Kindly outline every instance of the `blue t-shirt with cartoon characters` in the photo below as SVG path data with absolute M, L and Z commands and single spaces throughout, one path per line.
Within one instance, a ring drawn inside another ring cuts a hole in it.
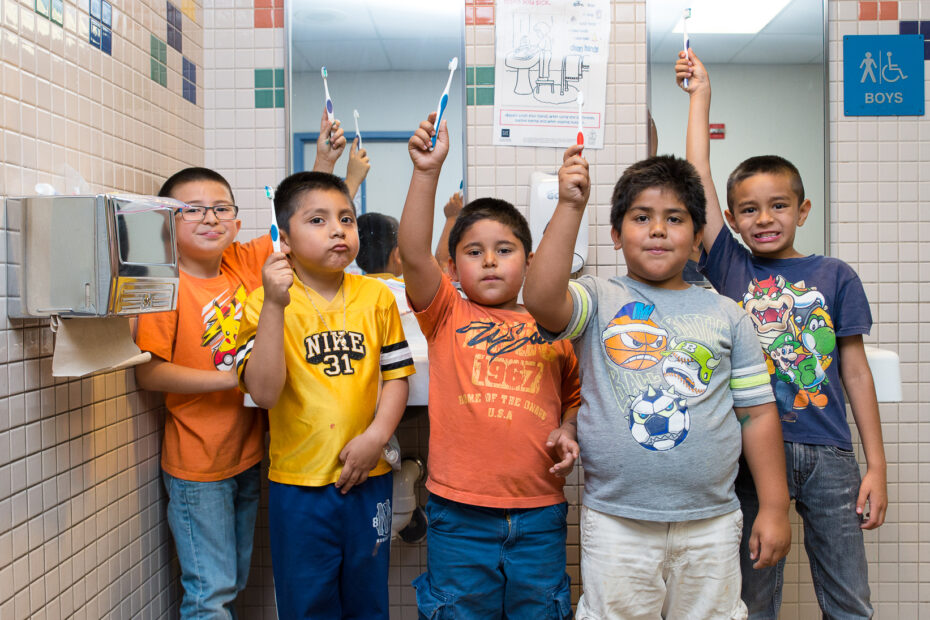
M 578 416 L 578 439 L 584 471 L 584 504 L 598 511 L 626 518 L 668 522 L 687 521 L 720 516 L 739 508 L 734 486 L 741 446 L 741 427 L 733 408 L 763 404 L 773 400 L 764 359 L 748 317 L 732 300 L 697 286 L 678 291 L 653 287 L 624 276 L 605 279 L 585 276 L 569 283 L 574 313 L 565 331 L 555 337 L 572 339 L 579 362 L 582 402 Z
M 844 336 L 868 334 L 872 324 L 870 309 L 861 281 L 853 269 L 841 260 L 819 255 L 782 259 L 756 258 L 726 230 L 722 229 L 709 252 L 701 256 L 700 269 L 720 293 L 737 301 L 749 315 L 765 352 L 786 441 L 818 445 L 831 445 L 848 450 L 853 449 L 840 377 L 840 361 L 837 339 Z

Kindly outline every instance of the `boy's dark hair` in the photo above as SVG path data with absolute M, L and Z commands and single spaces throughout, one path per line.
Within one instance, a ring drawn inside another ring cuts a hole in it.
M 664 189 L 673 193 L 689 212 L 695 232 L 702 230 L 706 222 L 706 200 L 702 183 L 694 166 L 686 160 L 669 155 L 653 156 L 635 163 L 625 170 L 616 184 L 611 200 L 612 207 L 610 217 L 611 226 L 619 233 L 621 229 L 623 218 L 638 195 L 647 189 L 656 188 Z
M 201 167 L 189 167 L 175 173 L 166 180 L 161 187 L 158 193 L 158 197 L 172 197 L 173 192 L 177 186 L 191 182 L 202 181 L 213 181 L 221 184 L 226 187 L 233 202 L 235 205 L 235 199 L 230 185 L 224 177 L 212 169 Z
M 509 202 L 493 198 L 480 198 L 471 202 L 461 210 L 450 232 L 448 241 L 449 255 L 455 262 L 455 250 L 462 237 L 469 228 L 478 221 L 486 219 L 496 221 L 508 227 L 522 244 L 528 257 L 532 250 L 532 236 L 526 218 Z
M 354 204 L 344 181 L 338 177 L 328 173 L 312 171 L 305 171 L 292 174 L 281 181 L 275 192 L 274 199 L 274 208 L 279 229 L 289 233 L 289 220 L 297 210 L 299 196 L 305 192 L 320 190 L 334 190 L 342 193 L 354 211 Z
M 367 213 L 358 217 L 357 222 L 360 243 L 356 263 L 367 273 L 385 273 L 391 252 L 397 247 L 398 219 L 379 213 Z
M 801 176 L 797 168 L 787 159 L 775 155 L 753 156 L 739 164 L 728 177 L 726 188 L 728 208 L 732 214 L 734 208 L 733 199 L 733 191 L 737 185 L 746 179 L 757 174 L 787 175 L 792 189 L 798 198 L 798 205 L 802 204 L 805 199 L 805 193 Z

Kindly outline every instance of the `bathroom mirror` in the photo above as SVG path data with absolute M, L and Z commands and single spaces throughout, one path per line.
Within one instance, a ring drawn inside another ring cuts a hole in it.
M 754 155 L 777 154 L 797 165 L 813 207 L 806 224 L 798 230 L 795 246 L 800 252 L 825 254 L 828 249 L 828 169 L 826 32 L 828 4 L 823 0 L 646 0 L 649 109 L 655 125 L 656 152 L 684 156 L 689 97 L 675 83 L 674 64 L 683 45 L 682 18 L 685 8 L 692 9 L 687 25 L 692 48 L 708 69 L 712 84 L 711 127 L 711 165 L 720 202 L 725 209 L 727 175 L 743 160 Z
M 450 75 L 450 59 L 458 57 L 458 66 L 452 77 L 448 105 L 444 113 L 450 134 L 451 148 L 440 177 L 434 226 L 434 244 L 444 224 L 442 209 L 449 197 L 461 187 L 466 173 L 464 3 L 439 0 L 290 0 L 287 4 L 287 110 L 289 142 L 288 172 L 312 168 L 325 96 L 321 67 L 326 67 L 326 80 L 336 119 L 341 120 L 348 140 L 354 139 L 356 128 L 353 111 L 358 110 L 358 126 L 371 163 L 369 174 L 355 201 L 361 212 L 378 212 L 400 218 L 412 170 L 406 142 L 429 111 L 435 111 Z M 335 173 L 344 177 L 349 147 L 336 165 Z

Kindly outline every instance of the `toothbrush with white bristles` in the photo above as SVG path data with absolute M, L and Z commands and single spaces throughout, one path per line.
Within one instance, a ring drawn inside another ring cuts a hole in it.
M 687 8 L 683 10 L 682 20 L 683 36 L 683 49 L 686 54 L 686 59 L 688 56 L 688 52 L 690 48 L 690 41 L 687 26 L 687 22 L 691 17 L 691 8 Z M 684 77 L 683 84 L 684 88 L 689 88 L 689 79 Z
M 439 129 L 440 122 L 448 103 L 449 96 L 449 92 L 453 75 L 458 65 L 458 57 L 454 57 L 449 62 L 448 67 L 450 72 L 448 80 L 439 102 L 434 125 L 434 133 L 431 142 L 431 150 L 435 147 Z
M 322 65 L 321 70 L 321 75 L 323 80 L 325 97 L 325 106 L 328 120 L 332 125 L 335 121 L 333 103 L 328 90 L 327 77 L 328 73 L 326 67 Z M 332 138 L 332 130 L 329 137 Z
M 584 146 L 583 119 L 583 107 L 584 99 L 583 92 L 579 91 L 577 96 L 578 110 L 578 128 L 576 140 L 577 145 Z
M 280 237 L 273 200 L 274 196 L 274 191 L 269 185 L 264 186 L 266 196 L 271 202 L 271 215 L 270 234 L 273 246 L 273 252 L 280 252 Z
M 360 133 L 359 126 L 359 113 L 357 109 L 353 109 L 353 114 L 355 123 L 355 127 L 356 135 L 358 139 L 358 148 L 361 149 L 362 147 L 362 137 Z

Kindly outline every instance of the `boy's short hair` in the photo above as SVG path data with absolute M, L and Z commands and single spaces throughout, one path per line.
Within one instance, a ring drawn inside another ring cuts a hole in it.
M 623 218 L 637 196 L 647 189 L 656 188 L 664 189 L 673 193 L 689 212 L 695 232 L 702 230 L 706 222 L 706 199 L 700 177 L 692 164 L 684 159 L 669 155 L 661 155 L 648 158 L 632 164 L 623 173 L 615 186 L 611 201 L 610 224 L 617 232 L 621 231 Z
M 763 155 L 749 158 L 740 163 L 728 177 L 726 188 L 728 209 L 732 212 L 734 208 L 733 199 L 733 191 L 737 185 L 746 179 L 757 174 L 788 175 L 791 188 L 798 198 L 798 205 L 805 201 L 805 194 L 801 176 L 797 168 L 789 161 L 782 157 L 774 155 Z
M 526 218 L 509 202 L 494 198 L 480 198 L 471 202 L 461 210 L 450 232 L 448 242 L 449 255 L 455 262 L 455 250 L 462 237 L 469 228 L 478 221 L 486 219 L 496 221 L 508 227 L 522 244 L 527 256 L 532 252 L 532 236 Z
M 383 273 L 387 271 L 387 265 L 391 252 L 398 246 L 397 236 L 399 223 L 396 218 L 379 213 L 366 213 L 358 217 L 357 224 L 360 243 L 356 262 L 366 273 Z
M 338 177 L 328 173 L 313 171 L 296 172 L 282 180 L 275 191 L 274 200 L 274 206 L 277 223 L 280 230 L 289 233 L 289 220 L 297 210 L 299 196 L 305 192 L 323 190 L 334 190 L 342 193 L 354 212 L 355 207 L 348 189 L 344 181 Z
M 187 183 L 201 181 L 213 181 L 222 184 L 228 191 L 233 203 L 235 204 L 235 200 L 233 192 L 229 183 L 222 175 L 211 169 L 203 167 L 189 167 L 175 173 L 166 180 L 161 187 L 158 193 L 158 197 L 163 197 L 170 198 L 176 187 Z

